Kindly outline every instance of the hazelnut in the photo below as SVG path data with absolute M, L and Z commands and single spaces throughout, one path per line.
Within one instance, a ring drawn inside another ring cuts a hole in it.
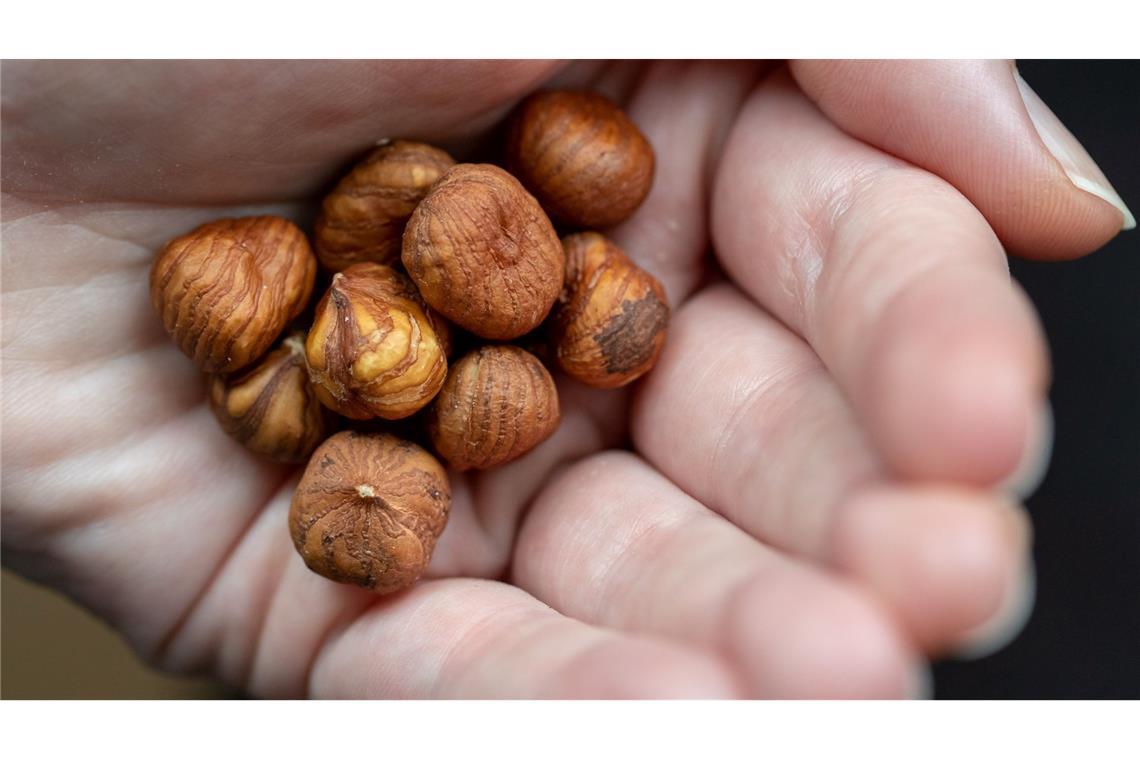
M 329 438 L 314 452 L 293 497 L 289 515 L 290 534 L 297 550 L 310 570 L 337 582 L 356 584 L 380 593 L 393 592 L 414 584 L 429 563 L 435 544 L 447 521 L 451 497 L 447 475 L 440 463 L 421 447 L 387 434 L 342 431 Z
M 428 189 L 455 162 L 446 152 L 423 143 L 398 140 L 381 145 L 374 150 L 344 177 L 324 200 L 314 228 L 314 248 L 321 264 L 335 273 L 353 264 L 366 261 L 390 264 L 399 259 L 405 223 Z
M 397 419 L 409 416 L 430 402 L 443 384 L 447 371 L 445 348 L 409 279 L 393 268 L 375 263 L 360 263 L 334 275 L 329 289 L 318 304 L 305 347 L 310 376 L 320 401 L 338 413 L 357 420 L 378 417 Z
M 562 287 L 564 255 L 551 223 L 533 197 L 510 174 L 492 165 L 459 164 L 444 174 L 414 211 L 404 232 L 402 261 L 428 305 L 456 324 L 486 339 L 507 340 L 529 332 L 543 321 Z
M 653 180 L 655 160 L 651 144 L 632 121 L 613 103 L 598 93 L 583 91 L 547 91 L 534 94 L 522 102 L 513 117 L 507 142 L 507 167 L 535 196 L 552 217 L 571 226 L 591 228 L 612 226 L 630 217 L 648 195 Z
M 167 243 L 155 259 L 150 279 L 151 299 L 167 330 L 182 351 L 207 372 L 228 372 L 240 369 L 260 357 L 307 304 L 314 285 L 317 262 L 301 229 L 281 217 L 258 216 L 213 221 Z
M 455 469 L 484 469 L 508 462 L 524 454 L 552 435 L 560 422 L 558 395 L 552 376 L 537 358 L 521 348 L 508 345 L 489 345 L 474 350 L 454 364 L 443 387 L 432 406 L 428 418 L 428 431 L 434 448 Z
M 613 388 L 629 383 L 652 368 L 663 346 L 669 317 L 669 309 L 663 287 L 652 275 L 640 268 L 614 243 L 595 231 L 566 236 L 563 240 L 567 268 L 563 292 L 550 318 L 550 331 L 556 360 L 560 368 L 573 378 L 593 387 Z
M 292 463 L 305 461 L 317 445 L 325 438 L 331 427 L 331 417 L 317 399 L 309 380 L 304 360 L 303 333 L 292 333 L 281 344 L 244 370 L 228 375 L 212 375 L 209 382 L 209 396 L 210 406 L 224 431 L 252 451 L 277 461 Z

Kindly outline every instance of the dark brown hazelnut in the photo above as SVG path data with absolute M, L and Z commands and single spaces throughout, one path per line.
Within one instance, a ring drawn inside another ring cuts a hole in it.
M 489 345 L 474 350 L 454 364 L 428 415 L 428 432 L 435 450 L 455 469 L 484 469 L 503 464 L 525 454 L 554 433 L 561 421 L 557 390 L 550 374 L 538 359 L 521 348 L 508 345 Z
M 397 140 L 382 145 L 374 150 L 342 179 L 324 200 L 314 228 L 314 245 L 317 257 L 325 268 L 337 272 L 359 262 L 394 263 L 400 258 L 404 226 L 414 209 L 434 182 L 455 163 L 446 152 L 423 143 Z
M 436 183 L 411 216 L 404 233 L 402 261 L 428 305 L 459 326 L 486 339 L 507 340 L 531 331 L 544 320 L 561 289 L 565 256 L 548 218 L 533 197 L 510 174 L 492 165 L 460 164 L 451 169 Z
M 585 232 L 563 238 L 567 267 L 563 292 L 548 321 L 557 364 L 570 376 L 592 387 L 611 388 L 625 385 L 649 371 L 656 361 L 664 344 L 669 317 L 669 309 L 663 287 L 653 276 L 639 267 L 615 244 L 599 233 Z
M 428 404 L 442 386 L 447 373 L 446 347 L 409 279 L 390 266 L 362 262 L 334 275 L 327 294 L 320 300 L 305 345 L 310 376 L 319 400 L 334 411 L 353 419 L 383 418 L 397 419 L 409 416 Z
M 440 463 L 421 447 L 387 434 L 344 431 L 331 436 L 313 454 L 294 495 L 289 514 L 289 526 L 294 545 L 309 569 L 334 581 L 358 585 L 379 593 L 389 593 L 408 587 L 419 578 L 429 563 L 437 540 L 448 520 L 451 496 L 447 475 Z
M 507 146 L 507 167 L 538 200 L 552 217 L 573 227 L 602 228 L 615 225 L 631 216 L 648 194 L 653 181 L 655 162 L 652 146 L 634 123 L 613 103 L 598 93 L 583 91 L 545 91 L 534 94 L 522 102 L 512 119 Z
M 305 309 L 314 285 L 317 263 L 303 232 L 290 221 L 271 215 L 212 221 L 168 242 L 155 259 L 150 278 L 151 300 L 166 329 L 182 351 L 207 373 L 232 372 L 252 363 L 269 349 L 293 319 Z
M 332 417 L 317 399 L 306 369 L 304 357 L 303 333 L 292 333 L 280 345 L 243 370 L 227 375 L 212 375 L 209 381 L 209 399 L 211 408 L 224 431 L 252 451 L 274 460 L 289 463 L 303 462 L 332 429 Z

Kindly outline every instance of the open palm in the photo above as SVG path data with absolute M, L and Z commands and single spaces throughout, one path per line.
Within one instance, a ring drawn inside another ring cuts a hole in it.
M 803 64 L 792 68 L 747 63 L 561 64 L 529 62 L 11 64 L 3 72 L 3 543 L 5 564 L 65 591 L 109 620 L 151 661 L 175 670 L 207 670 L 253 694 L 267 696 L 903 696 L 920 686 L 926 656 L 961 643 L 975 627 L 1008 613 L 1025 583 L 1028 531 L 1022 512 L 989 490 L 1032 452 L 1047 379 L 1046 355 L 1033 313 L 1007 276 L 1002 247 L 1053 257 L 1085 254 L 1120 229 L 1120 212 L 1072 184 L 1033 134 L 1007 64 L 901 64 L 886 74 L 872 65 Z M 656 147 L 659 171 L 647 204 L 612 235 L 665 284 L 675 311 L 666 348 L 654 373 L 633 391 L 596 392 L 559 379 L 564 421 L 553 439 L 497 471 L 453 478 L 453 515 L 423 583 L 389 598 L 334 584 L 307 571 L 288 539 L 286 516 L 298 470 L 261 462 L 221 433 L 206 404 L 202 378 L 169 341 L 149 305 L 146 282 L 154 252 L 164 241 L 212 218 L 268 212 L 309 223 L 315 197 L 380 137 L 409 137 L 443 145 L 461 160 L 488 156 L 501 118 L 521 95 L 546 85 L 595 87 L 622 101 Z M 956 117 L 953 99 L 931 106 L 913 84 L 902 109 L 874 89 L 920 77 L 975 80 L 987 97 L 960 104 L 1006 114 L 1010 123 L 985 140 L 964 130 L 947 142 L 922 127 Z M 974 152 L 958 150 L 952 139 L 976 141 Z

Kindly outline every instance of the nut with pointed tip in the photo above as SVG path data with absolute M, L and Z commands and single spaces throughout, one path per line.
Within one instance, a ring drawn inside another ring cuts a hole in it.
M 669 316 L 669 309 L 663 287 L 653 276 L 636 265 L 616 244 L 595 231 L 566 236 L 563 240 L 567 263 L 564 290 L 549 320 L 551 340 L 558 365 L 567 374 L 585 384 L 600 388 L 614 388 L 627 384 L 649 371 L 655 363 L 664 344 Z
M 333 417 L 317 399 L 305 366 L 303 342 L 304 333 L 291 333 L 279 345 L 253 364 L 236 373 L 211 376 L 209 382 L 209 399 L 211 408 L 223 430 L 250 450 L 275 461 L 290 463 L 303 462 L 332 429 Z
M 428 415 L 428 432 L 435 450 L 455 469 L 484 469 L 506 463 L 523 455 L 551 436 L 557 428 L 560 420 L 558 393 L 551 375 L 537 358 L 521 348 L 508 345 L 488 345 L 474 350 L 454 364 Z
M 293 319 L 305 309 L 314 285 L 317 263 L 303 232 L 290 221 L 270 215 L 212 221 L 168 242 L 159 253 L 152 268 L 150 282 L 152 304 L 175 343 L 205 371 L 214 373 L 235 371 L 253 362 L 268 350 Z
M 652 146 L 638 128 L 616 105 L 600 94 L 587 91 L 545 91 L 534 94 L 522 102 L 512 118 L 507 147 L 507 167 L 538 200 L 553 218 L 575 227 L 594 228 L 614 226 L 632 215 L 648 195 L 654 176 L 655 160 Z
M 543 321 L 561 290 L 564 265 L 563 250 L 548 218 L 533 197 L 511 175 L 496 166 L 481 164 L 459 164 L 444 174 L 414 211 L 404 232 L 402 260 L 407 271 L 429 305 L 455 324 L 486 339 L 508 340 L 529 332 Z
M 408 218 L 433 183 L 455 163 L 445 151 L 423 143 L 397 140 L 385 143 L 371 152 L 346 175 L 325 198 L 314 227 L 314 248 L 321 265 L 334 272 L 342 271 L 353 264 L 367 261 L 388 264 L 398 261 L 401 251 L 403 230 Z
M 393 267 L 363 262 L 334 275 L 328 291 L 318 304 L 305 347 L 310 376 L 320 401 L 340 414 L 353 419 L 385 418 L 394 419 L 406 418 L 428 404 L 442 386 L 447 372 L 446 348 L 410 281 Z
M 426 569 L 438 538 L 446 525 L 452 497 L 446 472 L 438 460 L 419 446 L 387 434 L 343 431 L 330 437 L 314 452 L 293 496 L 289 516 L 290 533 L 295 547 L 309 569 L 331 580 L 361 586 L 381 594 L 394 592 L 412 585 Z

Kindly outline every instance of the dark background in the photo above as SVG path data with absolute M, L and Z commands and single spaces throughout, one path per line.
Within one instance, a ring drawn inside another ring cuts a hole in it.
M 1052 462 L 1043 484 L 1027 503 L 1034 523 L 1038 602 L 1025 629 L 1011 645 L 993 656 L 970 662 L 945 662 L 934 667 L 936 698 L 1140 698 L 1140 228 L 1122 234 L 1088 259 L 1064 263 L 1011 262 L 1012 272 L 1035 303 L 1047 332 L 1055 371 L 1050 396 L 1055 417 L 1055 441 Z M 1043 61 L 1019 60 L 1021 74 L 1082 143 L 1135 214 L 1140 208 L 1140 61 Z

